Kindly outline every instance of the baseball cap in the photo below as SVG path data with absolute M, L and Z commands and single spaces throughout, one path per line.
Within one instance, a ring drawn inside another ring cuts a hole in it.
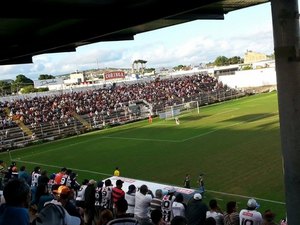
M 100 179 L 97 183 L 97 187 L 103 187 L 104 182 L 101 180 Z
M 53 190 L 53 193 L 65 195 L 67 195 L 72 191 L 66 186 L 62 185 L 60 186 L 59 186 L 57 190 Z
M 199 193 L 195 193 L 193 197 L 195 200 L 201 200 L 202 199 L 202 195 Z
M 121 185 L 125 182 L 121 180 L 117 180 L 116 183 L 117 187 L 119 185 Z
M 254 198 L 250 198 L 247 203 L 247 205 L 249 208 L 253 208 L 257 209 L 259 206 L 259 205 L 255 199 Z
M 116 182 L 116 185 L 120 185 L 124 183 L 122 180 L 118 179 Z
M 128 190 L 129 192 L 133 192 L 135 189 L 136 191 L 136 189 L 135 185 L 131 184 L 130 186 L 129 184 Z

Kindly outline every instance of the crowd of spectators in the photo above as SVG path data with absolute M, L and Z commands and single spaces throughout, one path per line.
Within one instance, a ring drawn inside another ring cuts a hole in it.
M 3 191 L 4 197 L 1 198 L 0 211 L 0 224 L 7 225 L 25 224 L 24 225 L 54 224 L 54 220 L 59 219 L 54 216 L 50 217 L 42 211 L 50 204 L 58 205 L 64 209 L 65 225 L 170 225 L 244 225 L 248 224 L 263 225 L 279 225 L 274 222 L 276 216 L 270 209 L 262 213 L 258 211 L 259 205 L 255 199 L 251 198 L 249 199 L 245 208 L 238 210 L 236 201 L 228 201 L 225 212 L 220 208 L 216 199 L 210 199 L 208 204 L 202 195 L 197 191 L 190 196 L 185 196 L 178 190 L 172 187 L 167 190 L 157 189 L 154 196 L 148 186 L 144 184 L 138 187 L 131 184 L 124 191 L 122 177 L 117 177 L 115 186 L 110 179 L 96 181 L 93 179 L 84 179 L 80 185 L 77 181 L 76 175 L 71 169 L 63 168 L 59 172 L 49 175 L 38 166 L 29 174 L 24 165 L 22 171 L 18 171 L 12 172 L 16 164 L 14 163 L 6 169 L 2 166 L 1 172 L 6 175 L 3 181 Z M 284 220 L 281 224 L 287 224 Z
M 76 89 L 69 93 L 60 93 L 53 95 L 28 98 L 16 99 L 9 101 L 0 102 L 1 107 L 0 114 L 0 129 L 14 126 L 14 120 L 19 119 L 25 124 L 34 127 L 40 124 L 48 124 L 53 125 L 57 120 L 67 124 L 72 121 L 72 111 L 80 115 L 89 115 L 91 118 L 96 117 L 102 119 L 117 114 L 127 115 L 131 113 L 129 105 L 136 101 L 143 100 L 152 105 L 152 110 L 154 111 L 165 107 L 183 103 L 197 98 L 202 94 L 211 94 L 221 90 L 226 91 L 231 90 L 225 85 L 224 85 L 215 78 L 205 74 L 198 74 L 198 75 L 169 78 L 157 78 L 154 80 L 146 82 L 138 82 L 133 84 L 121 83 L 100 89 L 81 91 L 76 92 Z M 8 109 L 9 116 L 5 110 Z

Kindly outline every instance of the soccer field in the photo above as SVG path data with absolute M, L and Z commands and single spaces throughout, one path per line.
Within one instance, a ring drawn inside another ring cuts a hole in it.
M 132 178 L 181 186 L 186 173 L 189 173 L 192 179 L 192 187 L 197 188 L 196 180 L 200 173 L 204 173 L 205 186 L 207 190 L 204 201 L 208 202 L 212 198 L 217 198 L 224 211 L 227 200 L 236 200 L 239 204 L 239 209 L 244 208 L 248 197 L 255 197 L 261 205 L 259 212 L 270 208 L 277 214 L 276 221 L 285 216 L 284 191 L 279 130 L 277 96 L 275 92 L 257 95 L 200 108 L 200 114 L 195 109 L 180 115 L 180 125 L 176 125 L 175 120 L 162 120 L 154 117 L 152 125 L 146 120 L 70 138 L 34 146 L 10 152 L 11 158 L 17 162 L 19 167 L 24 164 L 29 170 L 38 165 L 52 173 L 57 171 L 64 166 L 72 169 L 79 174 L 78 178 L 79 182 L 85 178 L 103 179 L 111 175 L 115 167 L 119 165 L 122 176 Z M 9 161 L 9 153 L 1 153 L 1 159 Z

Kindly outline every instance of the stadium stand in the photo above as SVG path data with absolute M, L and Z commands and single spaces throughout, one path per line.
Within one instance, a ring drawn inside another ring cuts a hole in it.
M 217 80 L 218 79 L 205 74 L 197 74 L 199 75 L 168 77 L 159 77 L 153 80 L 132 82 L 128 84 L 126 83 L 119 83 L 114 86 L 108 86 L 97 89 L 77 90 L 75 89 L 71 92 L 64 93 L 60 92 L 53 94 L 30 97 L 23 96 L 18 98 L 16 97 L 1 102 L 1 118 L 0 129 L 2 133 L 9 133 L 9 135 L 2 135 L 0 148 L 1 150 L 23 147 L 32 142 L 52 140 L 69 136 L 76 135 L 96 129 L 102 129 L 108 126 L 115 126 L 147 118 L 149 113 L 157 117 L 161 112 L 165 112 L 167 108 L 183 105 L 195 105 L 200 106 L 228 100 L 234 98 L 245 96 L 242 92 L 228 87 Z M 176 107 L 185 110 L 191 107 Z M 196 104 L 187 104 L 192 101 Z

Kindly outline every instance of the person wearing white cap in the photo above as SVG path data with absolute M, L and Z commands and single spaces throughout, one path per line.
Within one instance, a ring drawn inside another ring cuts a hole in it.
M 257 209 L 259 206 L 259 205 L 254 198 L 250 198 L 247 203 L 247 209 L 242 209 L 239 214 L 240 220 L 240 224 L 243 225 L 251 224 L 252 225 L 261 225 L 263 221 L 261 213 L 257 211 Z
M 204 225 L 204 224 L 206 217 L 206 213 L 209 209 L 207 205 L 206 204 L 202 202 L 202 195 L 199 193 L 195 193 L 194 195 L 189 201 L 187 205 L 186 213 L 186 217 L 188 221 L 187 225 Z

